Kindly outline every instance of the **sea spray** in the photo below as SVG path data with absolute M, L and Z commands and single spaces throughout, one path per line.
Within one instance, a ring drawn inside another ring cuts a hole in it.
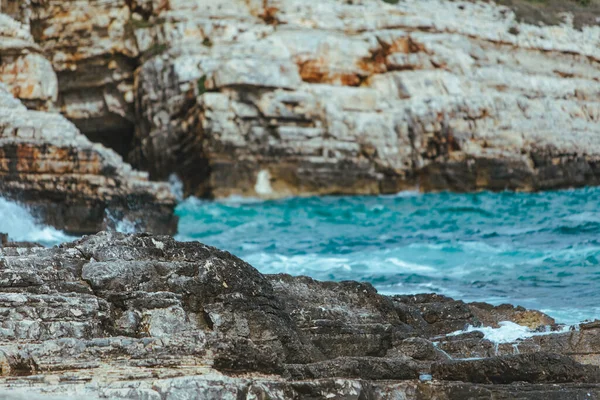
M 470 332 L 481 332 L 484 336 L 485 339 L 493 343 L 496 347 L 496 353 L 498 344 L 513 343 L 536 336 L 542 336 L 567 332 L 572 329 L 576 329 L 576 327 L 566 326 L 566 325 L 554 331 L 544 331 L 532 330 L 525 326 L 520 325 L 510 321 L 503 321 L 498 323 L 499 327 L 497 328 L 481 326 L 483 327 L 476 327 L 469 325 L 466 329 L 453 332 L 446 336 L 455 336 Z M 518 353 L 518 348 L 514 348 L 515 352 Z
M 56 229 L 40 223 L 35 219 L 27 208 L 15 202 L 0 197 L 0 232 L 7 233 L 10 240 L 17 241 L 27 241 L 36 242 L 46 246 L 52 246 L 67 241 L 73 240 L 74 238 Z

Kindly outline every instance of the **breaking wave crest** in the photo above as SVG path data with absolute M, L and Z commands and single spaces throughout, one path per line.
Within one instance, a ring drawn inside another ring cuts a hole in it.
M 15 202 L 0 197 L 0 231 L 9 235 L 10 240 L 17 241 L 27 241 L 36 242 L 48 246 L 55 245 L 66 241 L 73 240 L 74 238 L 54 228 L 42 224 L 35 220 L 27 208 Z

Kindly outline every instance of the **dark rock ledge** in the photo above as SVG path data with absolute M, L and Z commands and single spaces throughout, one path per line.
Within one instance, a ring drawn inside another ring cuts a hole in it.
M 49 249 L 3 241 L 0 257 L 0 399 L 90 398 L 161 400 L 166 399 L 499 399 L 587 399 L 600 397 L 600 326 L 592 323 L 570 331 L 534 337 L 514 343 L 496 345 L 484 339 L 480 332 L 448 335 L 469 325 L 495 325 L 507 319 L 541 331 L 556 328 L 553 320 L 540 312 L 509 306 L 496 307 L 479 303 L 468 304 L 438 295 L 382 296 L 370 285 L 356 282 L 320 282 L 309 278 L 284 275 L 262 275 L 250 265 L 228 253 L 197 243 L 180 243 L 168 236 L 132 235 L 102 233 Z

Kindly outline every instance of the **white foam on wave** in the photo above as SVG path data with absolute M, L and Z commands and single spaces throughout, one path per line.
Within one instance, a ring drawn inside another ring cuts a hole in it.
M 417 189 L 414 190 L 409 190 L 401 191 L 397 193 L 393 194 L 386 194 L 380 195 L 377 197 L 386 198 L 406 198 L 422 196 L 424 194 Z
M 176 173 L 174 173 L 169 176 L 168 180 L 170 187 L 171 191 L 174 195 L 177 201 L 178 202 L 182 202 L 184 199 L 184 187 L 183 183 Z
M 108 226 L 107 230 L 113 230 L 117 232 L 129 234 L 136 233 L 138 230 L 135 221 L 131 221 L 125 218 L 120 219 L 116 216 L 109 210 L 106 210 L 105 214 L 107 219 L 112 223 Z
M 484 334 L 484 338 L 495 344 L 512 343 L 536 336 L 542 336 L 552 334 L 564 333 L 570 330 L 571 326 L 565 326 L 557 331 L 545 332 L 534 331 L 525 326 L 520 325 L 510 321 L 501 321 L 498 328 L 486 327 L 474 327 L 469 325 L 466 330 L 460 330 L 449 334 L 448 336 L 455 336 L 470 332 L 480 332 Z
M 567 221 L 578 222 L 600 222 L 600 212 L 594 212 L 586 211 L 584 212 L 570 215 L 564 218 L 563 219 Z
M 27 208 L 15 202 L 10 201 L 0 197 L 0 232 L 8 233 L 10 240 L 19 241 L 28 241 L 37 242 L 46 246 L 58 244 L 67 241 L 73 240 L 74 238 L 54 228 L 41 224 L 35 220 Z
M 314 275 L 315 272 L 324 273 L 338 271 L 349 271 L 352 269 L 350 265 L 350 259 L 343 257 L 330 257 L 313 254 L 288 256 L 284 255 L 261 252 L 245 256 L 245 260 L 257 268 L 264 273 L 288 273 L 292 275 Z
M 434 272 L 437 270 L 430 266 L 413 263 L 404 261 L 394 257 L 385 259 L 385 262 L 388 262 L 399 268 L 398 269 L 398 272 L 405 273 L 429 273 Z
M 218 199 L 214 202 L 227 205 L 236 205 L 253 204 L 265 202 L 266 200 L 255 197 L 246 197 L 238 195 L 232 195 L 225 198 Z
M 117 222 L 115 228 L 117 232 L 129 234 L 136 233 L 137 230 L 134 222 L 124 219 Z
M 300 255 L 285 255 L 276 253 L 260 252 L 247 255 L 243 258 L 263 272 L 282 271 L 292 274 L 302 274 L 316 272 L 331 272 L 336 270 L 353 271 L 370 275 L 384 274 L 417 274 L 438 275 L 439 271 L 433 267 L 426 265 L 405 261 L 397 257 L 384 257 L 385 251 L 378 252 L 358 253 L 345 254 L 344 256 L 331 256 L 313 253 Z
M 270 182 L 271 176 L 268 170 L 262 170 L 258 173 L 255 187 L 255 191 L 260 195 L 267 196 L 273 194 L 273 189 Z

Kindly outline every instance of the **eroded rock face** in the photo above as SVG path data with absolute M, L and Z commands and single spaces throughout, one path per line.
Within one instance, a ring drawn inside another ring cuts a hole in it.
M 540 336 L 497 347 L 479 360 L 465 359 L 458 352 L 470 348 L 473 353 L 493 344 L 476 331 L 460 335 L 447 331 L 456 327 L 459 320 L 466 324 L 478 324 L 473 316 L 462 318 L 473 305 L 438 296 L 389 297 L 378 294 L 371 285 L 354 282 L 319 282 L 309 278 L 284 275 L 264 276 L 247 263 L 226 252 L 194 242 L 181 243 L 168 236 L 132 235 L 105 232 L 50 249 L 2 241 L 0 252 L 0 391 L 5 398 L 21 398 L 24 392 L 77 398 L 142 399 L 182 398 L 367 399 L 464 399 L 465 394 L 504 398 L 550 398 L 557 390 L 568 396 L 600 394 L 598 359 L 589 355 L 599 354 L 597 324 L 587 324 L 577 331 Z M 429 309 L 437 310 L 437 322 L 449 321 L 424 330 L 417 317 L 429 324 Z M 484 306 L 493 315 L 505 314 L 507 307 Z M 507 349 L 518 345 L 524 354 L 512 355 Z M 415 320 L 403 323 L 408 309 Z M 452 343 L 463 344 L 453 352 Z M 587 353 L 586 360 L 576 358 Z
M 162 233 L 175 233 L 177 221 L 173 214 L 175 200 L 167 184 L 150 182 L 146 173 L 141 173 L 134 170 L 115 153 L 99 144 L 93 144 L 77 130 L 75 126 L 59 114 L 29 110 L 11 95 L 5 85 L 0 84 L 0 190 L 2 196 L 20 201 L 29 206 L 36 215 L 46 223 L 71 233 L 80 234 L 94 233 L 119 220 L 129 221 L 139 229 Z
M 269 197 L 303 194 L 365 194 L 388 193 L 415 187 L 425 190 L 533 190 L 598 184 L 600 153 L 598 119 L 600 114 L 599 27 L 541 27 L 517 23 L 511 10 L 488 3 L 439 1 L 402 1 L 393 6 L 378 0 L 305 2 L 301 0 L 241 1 L 171 1 L 144 14 L 145 23 L 136 25 L 135 36 L 145 59 L 136 76 L 136 145 L 130 157 L 158 178 L 176 170 L 183 179 L 188 193 L 217 197 L 235 194 Z
M 5 14 L 0 14 L 0 82 L 5 84 L 8 90 L 16 97 L 30 107 L 38 109 L 49 109 L 53 108 L 58 97 L 58 81 L 51 64 L 44 56 L 42 50 L 34 41 L 27 24 L 23 24 Z M 27 18 L 20 13 L 30 10 L 19 2 L 11 2 L 12 8 L 8 8 L 3 1 L 0 12 L 11 12 L 17 16 Z
M 58 110 L 78 127 L 80 131 L 93 141 L 104 144 L 124 156 L 127 154 L 132 139 L 134 123 L 133 71 L 137 66 L 138 49 L 132 29 L 131 11 L 126 0 L 54 1 L 43 1 L 33 0 L 30 4 L 31 11 L 30 28 L 35 40 L 49 59 L 58 79 Z
M 165 0 L 141 1 L 109 0 L 4 2 L 0 3 L 3 12 L 22 22 L 17 37 L 32 36 L 38 44 L 25 48 L 12 40 L 1 49 L 9 57 L 0 71 L 4 80 L 11 82 L 13 94 L 33 108 L 59 110 L 90 138 L 109 146 L 157 180 L 176 172 L 183 180 L 186 193 L 209 197 L 240 195 L 267 197 L 313 194 L 377 194 L 417 188 L 421 190 L 535 190 L 599 184 L 600 149 L 598 139 L 600 80 L 598 55 L 600 27 L 563 25 L 543 27 L 520 23 L 510 9 L 489 3 L 467 1 L 411 0 L 390 4 L 380 0 L 324 1 L 314 4 L 300 0 L 245 1 Z

